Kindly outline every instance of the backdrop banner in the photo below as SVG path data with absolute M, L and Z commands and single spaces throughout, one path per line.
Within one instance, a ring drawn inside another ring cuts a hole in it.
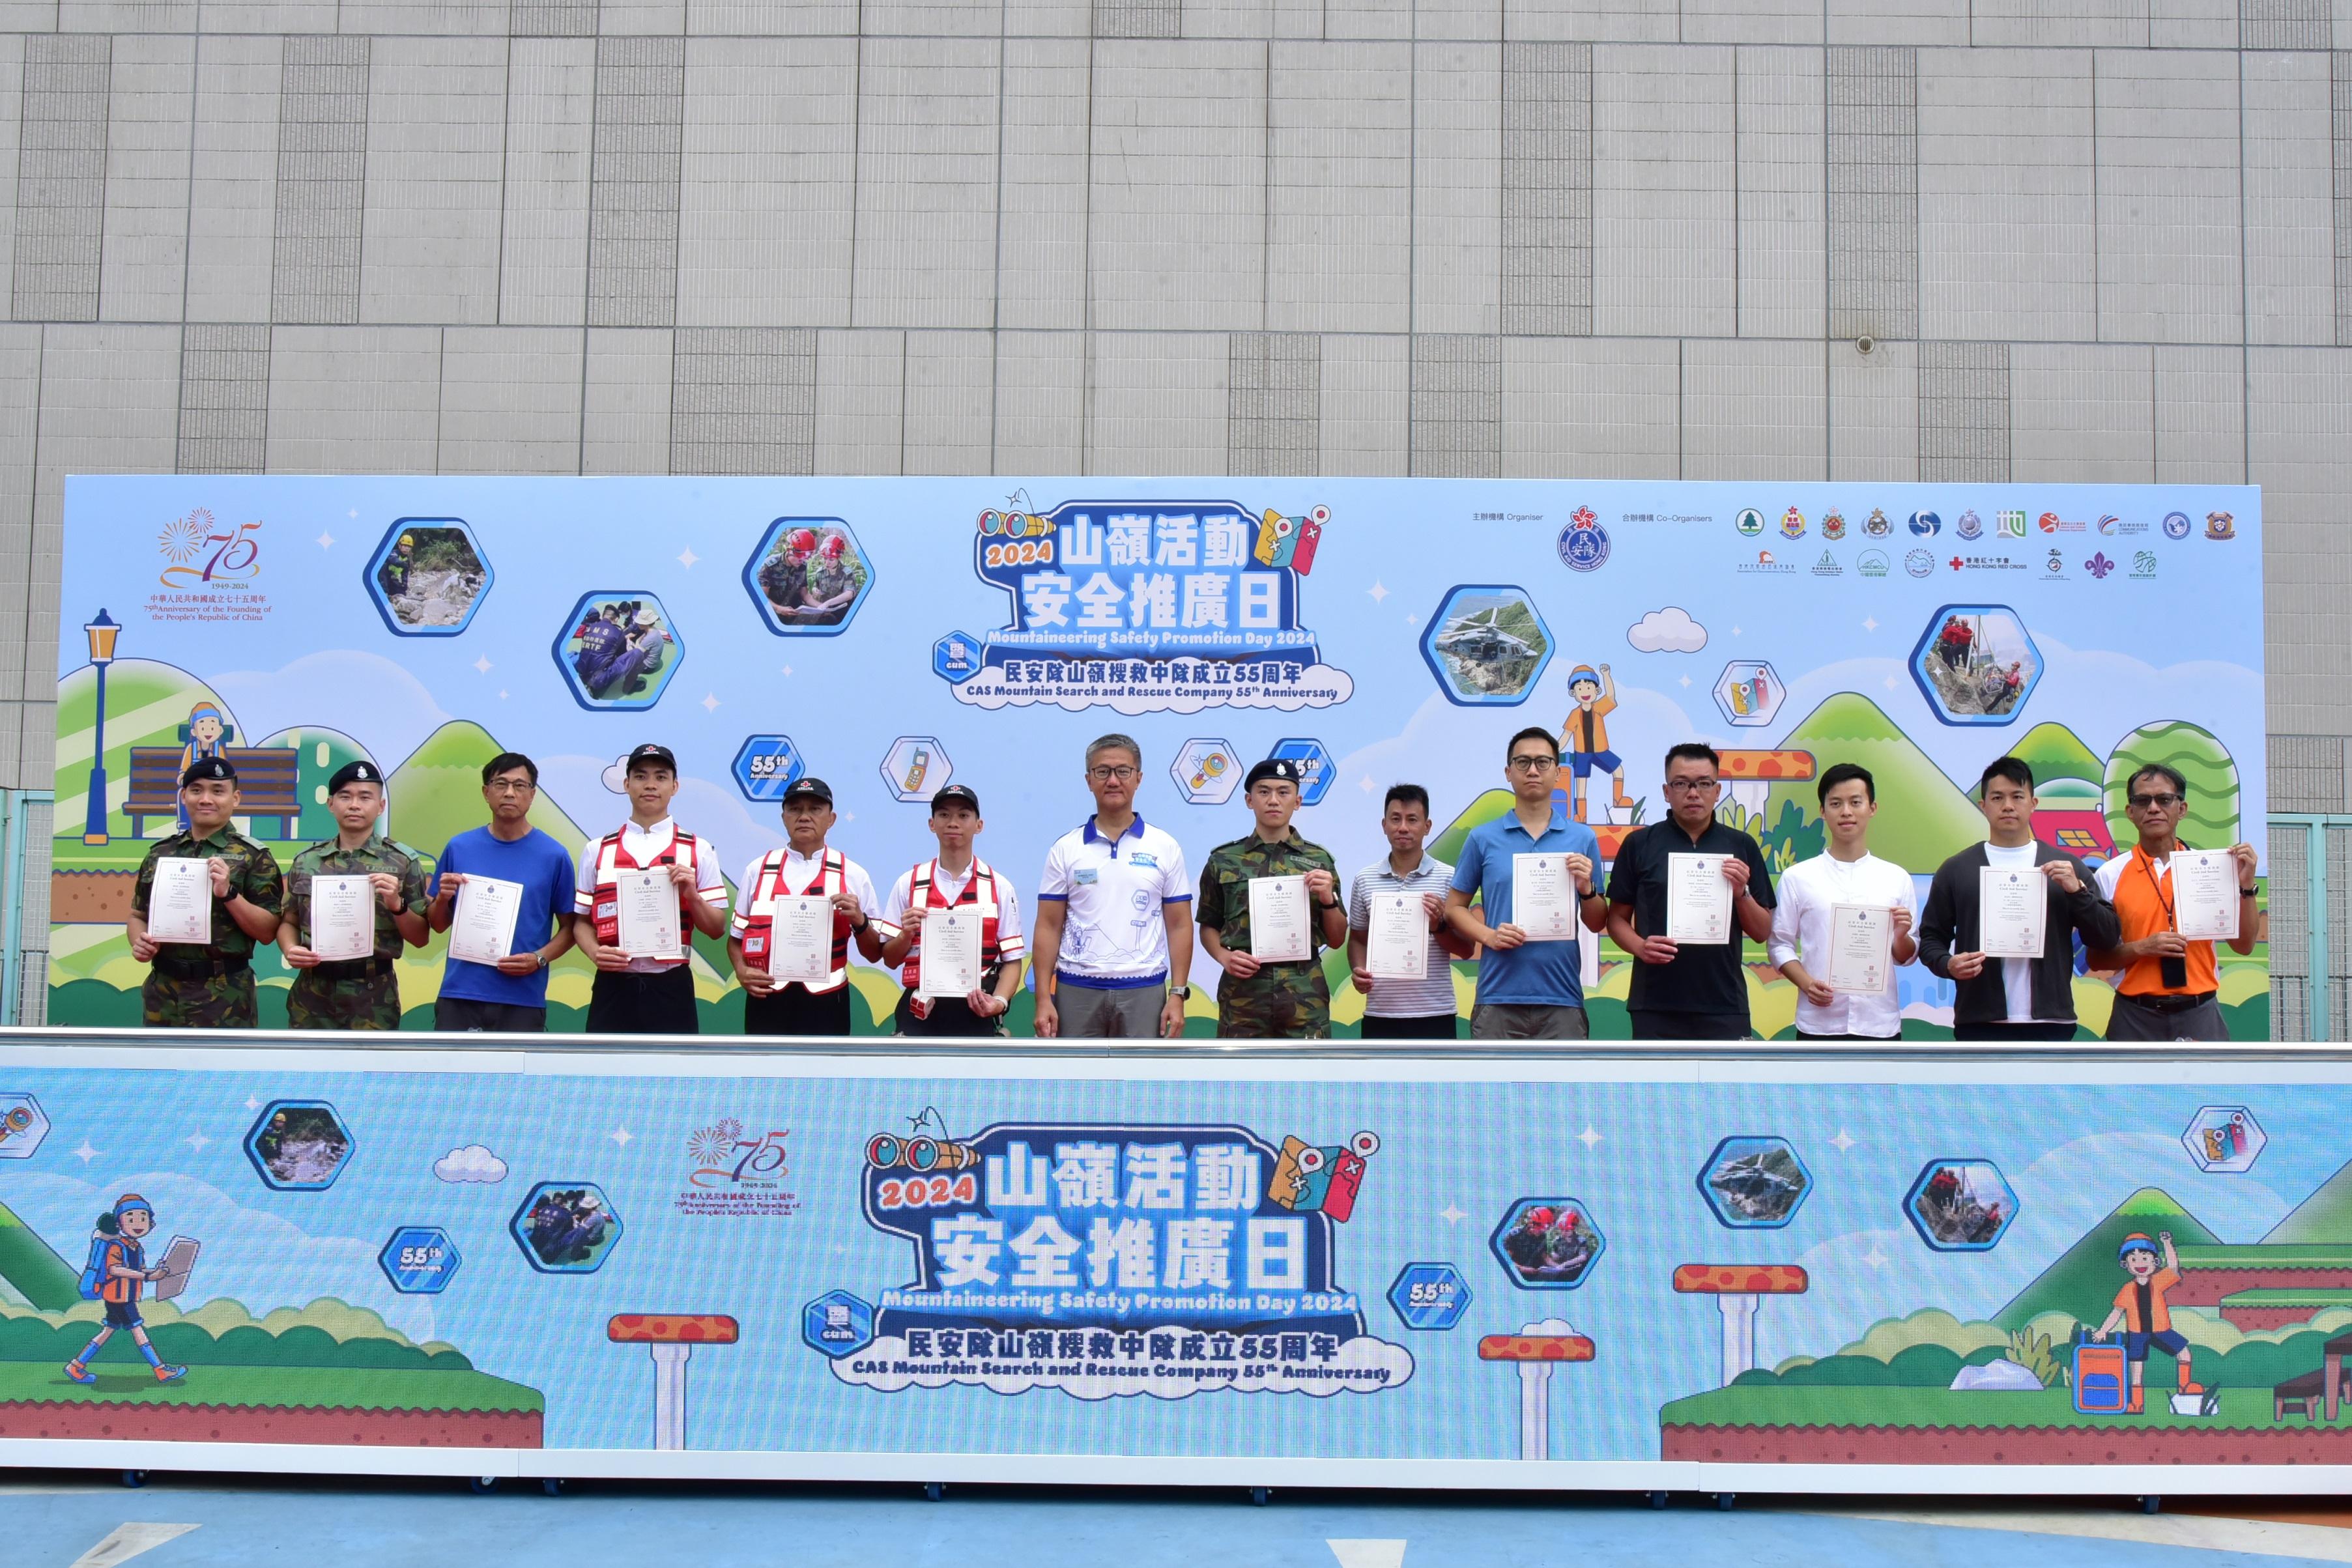
M 2040 1470 L 2019 1486 L 2142 1490 L 2115 1470 L 2162 1466 L 2157 1490 L 2229 1484 L 2341 1488 L 2352 1458 L 2339 1364 L 2352 1339 L 2352 1066 L 2338 1053 L 1793 1056 L 1779 1051 L 1605 1059 L 1268 1052 L 893 1054 L 879 1047 L 773 1054 L 658 1043 L 635 1053 L 418 1046 L 342 1051 L 320 1035 L 272 1050 L 231 1034 L 184 1051 L 103 1035 L 15 1039 L 0 1054 L 0 1460 L 104 1464 L 126 1444 L 266 1445 L 141 1460 L 187 1469 L 265 1465 L 284 1446 L 404 1450 L 410 1468 L 484 1474 L 525 1455 L 543 1473 L 1287 1479 L 1672 1485 L 1670 1466 L 1759 1468 L 1758 1486 L 1815 1484 L 1792 1467 L 1916 1467 L 1903 1489 L 1959 1486 L 1977 1466 Z
M 1390 783 L 1421 783 L 1433 800 L 1433 852 L 1450 861 L 1470 829 L 1506 811 L 1505 742 L 1528 724 L 1562 737 L 1559 803 L 1614 852 L 1632 827 L 1663 819 L 1662 755 L 1696 737 L 1725 752 L 1722 816 L 1758 837 L 1776 872 L 1823 847 L 1814 780 L 1838 760 L 1873 768 L 1881 803 L 1871 847 L 1921 879 L 1984 832 L 1969 794 L 1985 762 L 2014 752 L 2038 779 L 2037 836 L 2095 861 L 2133 841 L 2122 796 L 2135 767 L 2163 760 L 2189 780 L 2184 841 L 2209 849 L 2263 837 L 2262 569 L 2258 494 L 2244 488 L 1214 478 L 848 479 L 180 476 L 74 476 L 66 485 L 49 1017 L 82 1025 L 135 1022 L 140 977 L 121 929 L 140 857 L 176 824 L 175 774 L 216 750 L 239 769 L 247 831 L 281 855 L 335 832 L 323 786 L 346 761 L 370 759 L 389 779 L 389 832 L 428 858 L 483 818 L 479 766 L 510 748 L 541 768 L 537 822 L 573 850 L 626 818 L 620 758 L 646 740 L 672 747 L 685 777 L 675 817 L 720 847 L 729 873 L 782 839 L 776 801 L 802 776 L 826 779 L 841 811 L 833 841 L 882 886 L 931 851 L 926 802 L 950 781 L 978 791 L 986 825 L 976 847 L 1028 899 L 1051 840 L 1084 819 L 1083 747 L 1106 730 L 1135 736 L 1147 766 L 1139 808 L 1201 862 L 1251 823 L 1237 789 L 1255 760 L 1288 757 L 1306 775 L 1298 828 L 1351 873 L 1386 852 L 1378 822 Z M 2219 996 L 2235 1037 L 2267 1034 L 2267 950 L 2223 958 Z M 1913 967 L 1898 979 L 1907 1033 L 1948 1034 L 1952 987 Z M 741 1009 L 722 950 L 703 942 L 695 965 L 706 1029 L 731 1028 Z M 1606 946 L 1588 969 L 1595 1034 L 1625 1033 L 1623 956 Z M 1799 996 L 1749 948 L 1751 1015 L 1763 1034 L 1789 1032 Z M 398 966 L 411 1019 L 428 1017 L 445 952 L 439 937 Z M 887 1020 L 898 990 L 887 975 L 856 967 L 857 1028 Z M 578 1027 L 590 974 L 574 957 L 552 979 L 554 1025 Z M 2084 976 L 2075 1000 L 2086 1029 L 2103 1028 L 2112 992 Z M 264 1020 L 281 1019 L 288 970 L 263 956 Z M 1362 1005 L 1334 956 L 1337 1028 L 1352 1033 Z

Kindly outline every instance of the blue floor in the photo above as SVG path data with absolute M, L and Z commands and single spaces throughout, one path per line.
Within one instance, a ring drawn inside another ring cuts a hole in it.
M 1806 1500 L 1756 1500 L 1723 1513 L 1706 1500 L 1679 1497 L 1663 1512 L 1623 1496 L 1534 1500 L 1500 1495 L 1283 1493 L 1260 1509 L 1236 1492 L 1054 1491 L 961 1486 L 935 1504 L 907 1488 L 717 1487 L 577 1482 L 560 1499 L 512 1480 L 487 1498 L 444 1481 L 164 1476 L 136 1491 L 79 1472 L 0 1474 L 5 1561 L 13 1568 L 67 1568 L 126 1521 L 159 1521 L 201 1527 L 130 1559 L 146 1568 L 241 1568 L 294 1560 L 310 1568 L 451 1568 L 454 1563 L 495 1563 L 501 1568 L 579 1568 L 605 1563 L 692 1564 L 694 1568 L 1339 1568 L 1330 1539 L 1404 1541 L 1404 1568 L 1578 1568 L 1687 1562 L 1697 1552 L 1757 1565 L 1951 1564 L 1956 1568 L 2107 1568 L 2111 1565 L 2278 1565 L 2308 1560 L 2114 1541 L 1883 1522 L 1810 1514 Z M 2074 1505 L 2114 1512 L 2128 1503 Z

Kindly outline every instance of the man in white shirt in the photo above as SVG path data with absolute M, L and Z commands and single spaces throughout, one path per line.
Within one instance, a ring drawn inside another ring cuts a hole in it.
M 1128 735 L 1112 733 L 1095 739 L 1086 753 L 1086 781 L 1097 805 L 1089 821 L 1060 837 L 1048 852 L 1037 896 L 1034 1034 L 1039 1038 L 1175 1038 L 1182 1034 L 1194 938 L 1191 922 L 1192 892 L 1183 852 L 1171 834 L 1146 823 L 1133 809 L 1141 773 L 1139 745 Z
M 736 909 L 730 927 L 729 954 L 737 977 L 746 992 L 743 1033 L 759 1036 L 846 1036 L 853 1023 L 847 956 L 852 941 L 868 963 L 879 959 L 884 945 L 871 912 L 879 904 L 866 871 L 827 844 L 827 835 L 837 820 L 831 788 L 822 779 L 804 776 L 786 789 L 780 808 L 789 842 L 748 863 L 738 882 Z M 779 898 L 824 897 L 831 905 L 824 977 L 779 980 L 773 976 Z
M 1381 825 L 1391 852 L 1356 873 L 1349 892 L 1348 950 L 1354 986 L 1367 998 L 1360 1031 L 1364 1039 L 1454 1039 L 1458 1037 L 1458 1014 L 1451 960 L 1473 956 L 1476 947 L 1454 929 L 1445 915 L 1445 895 L 1454 867 L 1424 852 L 1423 846 L 1433 825 L 1426 789 L 1415 783 L 1391 785 L 1384 798 Z M 1372 901 L 1381 894 L 1418 896 L 1423 918 L 1432 927 L 1423 974 L 1411 979 L 1375 977 L 1369 967 Z
M 667 812 L 679 786 L 675 758 L 667 747 L 651 744 L 638 746 L 627 758 L 625 777 L 632 817 L 620 830 L 584 847 L 577 867 L 574 928 L 577 946 L 596 967 L 586 1029 L 592 1033 L 698 1033 L 698 1022 L 688 947 L 695 932 L 715 938 L 726 930 L 726 890 L 715 845 L 678 829 Z M 621 946 L 619 921 L 622 874 L 657 868 L 664 870 L 679 900 L 678 949 L 667 954 L 631 954 Z
M 1015 891 L 1009 881 L 973 853 L 973 841 L 984 826 L 975 791 L 952 783 L 934 793 L 929 824 L 938 843 L 938 854 L 898 877 L 876 925 L 884 941 L 881 957 L 885 966 L 902 966 L 903 995 L 897 1012 L 897 1033 L 908 1036 L 989 1036 L 1003 1032 L 1003 1019 L 1020 987 L 1024 946 Z M 957 996 L 922 996 L 922 933 L 929 916 L 965 909 L 981 918 L 977 983 Z
M 1826 852 L 1790 867 L 1780 878 L 1767 952 L 1772 962 L 1802 993 L 1795 1016 L 1800 1040 L 1890 1040 L 1902 1033 L 1894 970 L 1915 958 L 1915 890 L 1909 873 L 1868 852 L 1868 825 L 1877 810 L 1873 776 L 1859 765 L 1840 762 L 1823 772 L 1816 789 L 1828 841 Z M 1841 988 L 1834 982 L 1835 911 L 1842 905 L 1885 912 L 1891 935 L 1889 953 L 1864 956 L 1880 983 L 1873 989 Z

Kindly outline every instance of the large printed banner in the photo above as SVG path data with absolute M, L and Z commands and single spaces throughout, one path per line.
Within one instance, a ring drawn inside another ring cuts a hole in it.
M 1522 1460 L 1783 1465 L 2301 1466 L 2352 1465 L 2334 1372 L 2352 1337 L 2352 1071 L 2344 1064 L 2185 1058 L 1529 1061 L 708 1056 L 519 1056 L 482 1051 L 119 1050 L 102 1037 L 0 1048 L 0 1449 L 26 1462 L 73 1462 L 15 1440 L 306 1444 L 429 1448 L 419 1463 L 480 1473 L 479 1450 L 579 1451 L 671 1455 L 659 1473 L 916 1475 L 925 1456 L 960 1456 L 965 1473 L 1037 1479 L 1042 1458 L 1129 1460 L 1133 1478 L 1167 1480 L 1198 1459 L 1488 1461 L 1496 1485 Z
M 2263 836 L 2259 497 L 2241 488 L 1257 479 L 614 479 L 176 476 L 70 478 L 60 624 L 50 1018 L 63 1023 L 134 1022 L 140 976 L 119 928 L 139 858 L 175 825 L 174 775 L 189 758 L 220 750 L 239 768 L 248 831 L 283 854 L 335 832 L 322 787 L 338 767 L 364 757 L 390 779 L 390 832 L 428 857 L 483 818 L 478 767 L 509 748 L 540 762 L 539 824 L 574 849 L 626 817 L 619 758 L 646 739 L 673 747 L 687 779 L 674 812 L 736 866 L 782 841 L 775 803 L 793 779 L 822 776 L 841 808 L 834 841 L 883 885 L 930 851 L 924 803 L 950 780 L 977 789 L 985 811 L 979 851 L 1029 894 L 1049 842 L 1084 817 L 1083 746 L 1109 729 L 1139 737 L 1148 769 L 1139 809 L 1202 859 L 1250 825 L 1236 789 L 1255 760 L 1288 756 L 1307 774 L 1298 828 L 1351 871 L 1382 855 L 1381 792 L 1400 780 L 1429 789 L 1441 858 L 1509 804 L 1501 758 L 1513 730 L 1538 724 L 1564 739 L 1561 804 L 1614 850 L 1635 824 L 1662 819 L 1664 748 L 1697 737 L 1726 752 L 1725 816 L 1758 837 L 1776 868 L 1821 851 L 1813 779 L 1840 759 L 1871 767 L 1883 801 L 1872 847 L 1922 879 L 1984 831 L 1969 793 L 1986 761 L 2013 751 L 2040 780 L 2037 833 L 2095 861 L 2131 840 L 2122 794 L 2136 766 L 2163 760 L 2190 780 L 2184 839 L 2203 848 Z M 2224 960 L 2221 998 L 2239 1037 L 2267 1033 L 2266 951 Z M 1910 1030 L 1948 1033 L 1950 986 L 1914 967 L 1899 982 Z M 1762 1033 L 1787 1032 L 1797 998 L 1752 949 L 1751 1011 Z M 696 967 L 708 1029 L 740 1017 L 723 953 L 704 944 Z M 1597 1034 L 1623 1033 L 1624 963 L 1609 948 L 1590 988 Z M 412 1019 L 428 1018 L 444 951 L 439 938 L 399 967 Z M 553 1021 L 577 1027 L 590 977 L 573 958 L 553 978 Z M 860 1029 L 890 1012 L 890 977 L 856 969 Z M 280 1018 L 287 971 L 264 956 L 265 1018 Z M 2084 977 L 2077 1008 L 2095 1030 L 2112 993 Z M 1361 1009 L 1334 959 L 1341 1033 Z

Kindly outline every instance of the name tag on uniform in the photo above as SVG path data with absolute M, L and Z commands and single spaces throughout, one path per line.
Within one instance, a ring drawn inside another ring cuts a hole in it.
M 1157 864 L 1156 857 L 1149 852 L 1139 852 L 1130 855 L 1130 864 L 1136 867 L 1156 869 Z
M 1098 872 L 1094 868 L 1079 868 L 1073 871 L 1073 883 L 1078 885 L 1095 885 L 1098 880 Z

